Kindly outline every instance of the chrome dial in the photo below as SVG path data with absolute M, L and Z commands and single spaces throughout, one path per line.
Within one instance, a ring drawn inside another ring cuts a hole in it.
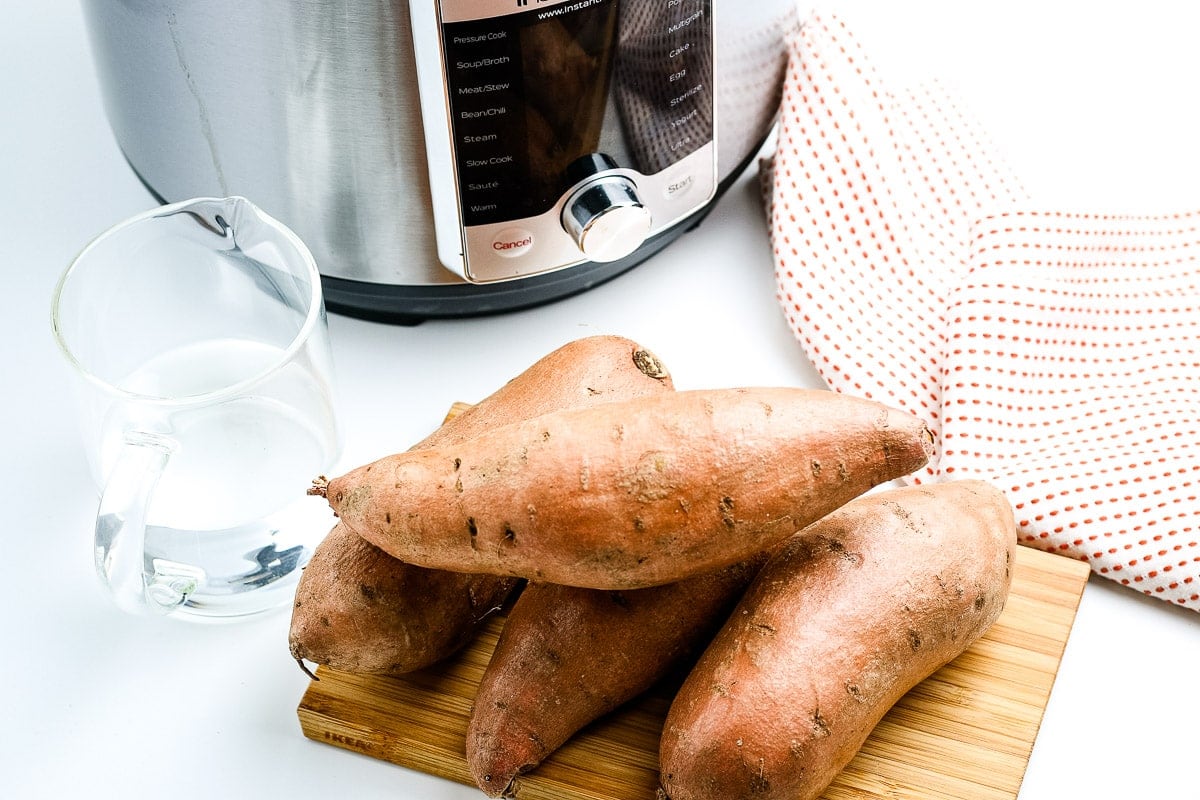
M 653 222 L 651 213 L 642 202 L 633 181 L 623 175 L 606 175 L 583 185 L 567 200 L 562 213 L 562 224 L 586 257 L 595 262 L 608 262 L 620 260 L 637 250 L 649 235 Z

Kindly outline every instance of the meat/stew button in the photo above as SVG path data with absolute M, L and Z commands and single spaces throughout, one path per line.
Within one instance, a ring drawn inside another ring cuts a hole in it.
M 528 252 L 533 247 L 534 239 L 532 232 L 522 228 L 513 227 L 504 229 L 497 233 L 491 245 L 493 252 L 501 257 L 512 258 L 521 256 Z

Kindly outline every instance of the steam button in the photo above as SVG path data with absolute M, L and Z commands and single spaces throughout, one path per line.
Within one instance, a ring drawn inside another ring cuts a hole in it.
M 641 203 L 635 184 L 629 179 L 620 175 L 605 175 L 580 187 L 567 201 L 562 214 L 562 226 L 574 239 L 580 250 L 590 259 L 597 262 L 618 261 L 638 249 L 649 234 L 652 224 L 651 212 Z

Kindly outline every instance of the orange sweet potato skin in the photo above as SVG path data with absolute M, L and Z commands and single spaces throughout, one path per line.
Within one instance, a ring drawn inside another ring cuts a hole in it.
M 649 689 L 652 685 L 688 663 L 700 652 L 765 559 L 765 554 L 733 566 L 668 585 L 628 591 L 608 591 L 548 584 L 529 584 L 513 605 L 477 692 L 466 735 L 466 759 L 477 786 L 491 797 L 511 795 L 516 777 L 534 768 L 584 726 Z
M 431 570 L 401 563 L 338 524 L 326 537 L 304 570 L 304 585 L 298 588 L 290 634 L 292 657 L 348 672 L 382 674 L 402 674 L 427 666 L 464 646 L 481 621 L 501 607 L 521 582 L 517 579 Z
M 395 455 L 364 466 L 328 483 L 327 497 L 343 524 L 397 558 L 432 568 L 517 576 L 540 581 L 602 589 L 628 589 L 664 584 L 731 565 L 765 549 L 874 486 L 923 467 L 929 455 L 930 435 L 918 418 L 871 401 L 826 391 L 770 387 L 676 392 L 556 412 L 492 430 L 459 444 Z
M 819 796 L 853 757 L 882 717 L 905 692 L 970 646 L 998 617 L 1008 596 L 1016 537 L 1011 507 L 1000 491 L 975 480 L 883 491 L 857 499 L 793 537 L 765 565 L 679 690 L 666 718 L 660 749 L 661 789 L 670 800 L 810 800 Z
M 467 641 L 483 617 L 506 600 L 520 583 L 510 576 L 474 575 L 430 569 L 397 560 L 340 524 L 321 542 L 304 571 L 296 592 L 289 634 L 290 653 L 297 659 L 352 672 L 399 674 L 422 668 L 451 654 Z M 502 424 L 563 408 L 575 408 L 673 390 L 669 372 L 648 349 L 620 336 L 592 336 L 572 341 L 547 354 L 485 399 L 447 421 L 412 449 L 421 449 L 460 442 Z
M 540 359 L 484 399 L 468 408 L 434 431 L 410 450 L 426 449 L 464 441 L 498 427 L 559 410 L 588 408 L 605 403 L 658 394 L 674 390 L 673 381 L 664 363 L 647 348 L 627 338 L 610 335 L 596 335 L 568 342 Z

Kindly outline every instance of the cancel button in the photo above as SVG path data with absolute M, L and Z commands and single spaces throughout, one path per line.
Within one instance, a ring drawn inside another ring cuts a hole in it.
M 511 258 L 523 255 L 533 247 L 533 234 L 525 229 L 513 227 L 502 230 L 495 237 L 491 246 L 493 251 L 498 255 Z

